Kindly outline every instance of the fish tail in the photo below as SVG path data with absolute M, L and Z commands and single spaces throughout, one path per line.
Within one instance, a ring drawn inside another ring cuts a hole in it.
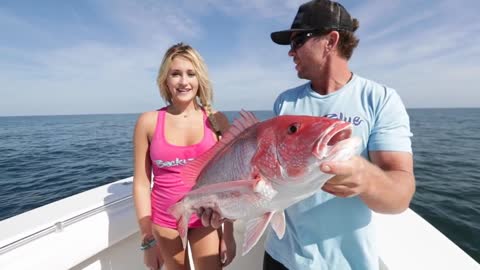
M 188 224 L 191 214 L 191 212 L 187 209 L 186 204 L 182 201 L 181 201 L 172 206 L 169 210 L 176 220 L 177 230 L 182 241 L 183 248 L 185 249 L 186 247 L 187 242 Z

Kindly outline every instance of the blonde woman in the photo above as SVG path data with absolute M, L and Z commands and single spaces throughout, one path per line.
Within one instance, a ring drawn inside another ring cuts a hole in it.
M 205 64 L 198 52 L 189 45 L 180 43 L 169 48 L 164 56 L 157 79 L 161 95 L 168 105 L 160 110 L 143 113 L 137 120 L 134 135 L 134 187 L 133 191 L 137 217 L 142 237 L 141 248 L 144 252 L 145 264 L 149 269 L 159 269 L 163 262 L 168 270 L 189 269 L 188 254 L 184 249 L 176 227 L 176 221 L 167 209 L 183 197 L 192 188 L 185 185 L 180 177 L 180 172 L 185 165 L 212 147 L 228 127 L 228 120 L 223 113 L 212 111 L 212 91 Z M 194 263 L 196 270 L 210 269 L 220 269 L 230 263 L 235 255 L 235 241 L 233 237 L 233 224 L 225 223 L 223 232 L 210 227 L 204 227 L 198 217 L 194 214 L 189 222 L 188 240 L 190 244 Z M 153 171 L 153 188 L 150 190 L 152 173 Z

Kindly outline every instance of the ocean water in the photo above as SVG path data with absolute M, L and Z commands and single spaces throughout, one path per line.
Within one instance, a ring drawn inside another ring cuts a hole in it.
M 138 115 L 134 114 L 110 115 L 43 116 L 21 117 L 0 117 L 0 221 L 35 208 L 92 188 L 131 176 L 133 172 L 132 167 L 132 146 L 131 141 L 134 124 Z M 480 120 L 480 109 L 410 109 L 410 114 L 413 142 L 417 188 L 411 207 L 475 259 L 480 263 Z M 257 118 L 264 119 L 271 117 L 273 113 L 266 111 L 256 111 Z M 234 112 L 226 112 L 231 119 L 238 113 Z

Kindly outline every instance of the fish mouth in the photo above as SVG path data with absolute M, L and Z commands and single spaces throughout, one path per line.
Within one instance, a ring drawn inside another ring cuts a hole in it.
M 336 123 L 328 128 L 326 131 L 321 134 L 314 145 L 313 154 L 316 158 L 321 160 L 326 158 L 331 155 L 334 150 L 336 145 L 340 142 L 344 141 L 351 138 L 353 130 L 351 123 L 342 121 Z

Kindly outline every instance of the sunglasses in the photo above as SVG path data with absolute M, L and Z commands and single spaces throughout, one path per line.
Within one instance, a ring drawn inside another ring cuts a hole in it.
M 290 41 L 290 46 L 292 51 L 294 51 L 298 49 L 304 45 L 307 41 L 307 40 L 311 38 L 311 37 L 318 36 L 325 34 L 324 30 L 320 32 L 306 32 L 300 33 L 294 36 Z

